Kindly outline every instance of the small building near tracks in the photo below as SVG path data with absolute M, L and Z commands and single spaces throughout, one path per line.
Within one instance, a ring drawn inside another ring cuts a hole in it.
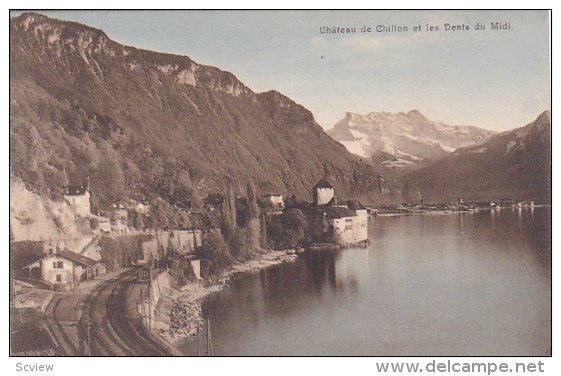
M 94 278 L 98 275 L 106 272 L 104 264 L 89 257 L 64 249 L 52 254 L 46 256 L 23 268 L 28 270 L 31 277 L 35 275 L 37 279 L 56 290 L 71 290 L 82 281 L 90 280 Z M 39 270 L 34 274 L 33 270 Z

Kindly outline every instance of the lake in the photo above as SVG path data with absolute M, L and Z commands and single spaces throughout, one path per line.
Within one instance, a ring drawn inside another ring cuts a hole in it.
M 210 319 L 214 355 L 376 355 L 380 356 L 435 355 L 548 355 L 551 351 L 551 244 L 550 240 L 551 208 L 510 209 L 443 215 L 422 215 L 373 218 L 369 222 L 370 246 L 366 249 L 351 249 L 304 255 L 294 262 L 236 277 L 230 287 L 209 296 L 203 303 L 203 316 Z M 195 341 L 191 339 L 186 347 L 190 353 L 196 352 Z

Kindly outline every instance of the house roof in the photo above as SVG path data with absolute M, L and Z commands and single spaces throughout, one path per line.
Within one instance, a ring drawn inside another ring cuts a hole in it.
M 315 189 L 318 188 L 333 188 L 333 186 L 324 178 L 322 179 L 321 179 L 315 184 L 313 188 Z
M 69 249 L 63 249 L 65 250 L 60 250 L 55 253 L 51 255 L 46 256 L 38 260 L 31 264 L 24 267 L 27 268 L 31 267 L 36 264 L 40 261 L 50 257 L 58 256 L 66 259 L 75 263 L 85 266 L 95 266 L 99 262 L 86 256 L 67 250 Z
M 356 216 L 356 215 L 355 211 L 350 209 L 346 207 L 327 207 L 325 211 L 327 219 L 328 218 L 334 219 L 348 217 L 352 217 Z
M 98 263 L 98 261 L 92 259 L 86 256 L 71 251 L 67 249 L 62 249 L 54 254 L 74 262 L 87 266 L 92 266 Z
M 336 196 L 333 196 L 331 200 L 325 205 L 328 206 L 336 206 L 337 204 L 337 200 Z

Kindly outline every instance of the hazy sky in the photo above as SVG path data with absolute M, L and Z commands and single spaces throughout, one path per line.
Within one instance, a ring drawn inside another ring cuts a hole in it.
M 211 65 L 230 71 L 254 91 L 278 90 L 312 111 L 316 119 L 324 128 L 329 129 L 349 111 L 361 113 L 376 111 L 396 112 L 417 109 L 433 120 L 440 120 L 452 125 L 469 124 L 495 130 L 506 130 L 527 124 L 550 106 L 549 26 L 547 12 L 543 11 L 172 11 L 57 11 L 43 13 L 57 18 L 73 20 L 102 29 L 117 42 L 142 48 L 187 55 L 199 63 Z M 357 27 L 357 34 L 321 34 L 321 26 Z M 396 25 L 409 27 L 409 32 L 376 32 L 376 25 Z M 471 31 L 444 31 L 444 23 L 470 26 Z M 491 30 L 490 22 L 510 22 L 511 30 Z M 425 32 L 427 24 L 439 26 L 439 32 Z M 473 31 L 477 22 L 486 25 L 486 31 Z M 359 33 L 363 24 L 372 27 L 372 33 Z M 423 31 L 412 31 L 419 24 Z

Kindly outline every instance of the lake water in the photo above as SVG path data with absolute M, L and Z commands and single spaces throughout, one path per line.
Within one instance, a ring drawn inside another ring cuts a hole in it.
M 530 209 L 504 209 L 498 212 L 484 211 L 471 214 L 427 215 L 374 218 L 369 225 L 371 244 L 367 249 L 349 249 L 337 252 L 315 253 L 300 257 L 296 262 L 237 277 L 230 287 L 208 297 L 203 304 L 203 316 L 210 319 L 214 355 L 545 355 L 551 353 L 551 277 L 550 208 Z M 186 347 L 195 352 L 192 342 Z

